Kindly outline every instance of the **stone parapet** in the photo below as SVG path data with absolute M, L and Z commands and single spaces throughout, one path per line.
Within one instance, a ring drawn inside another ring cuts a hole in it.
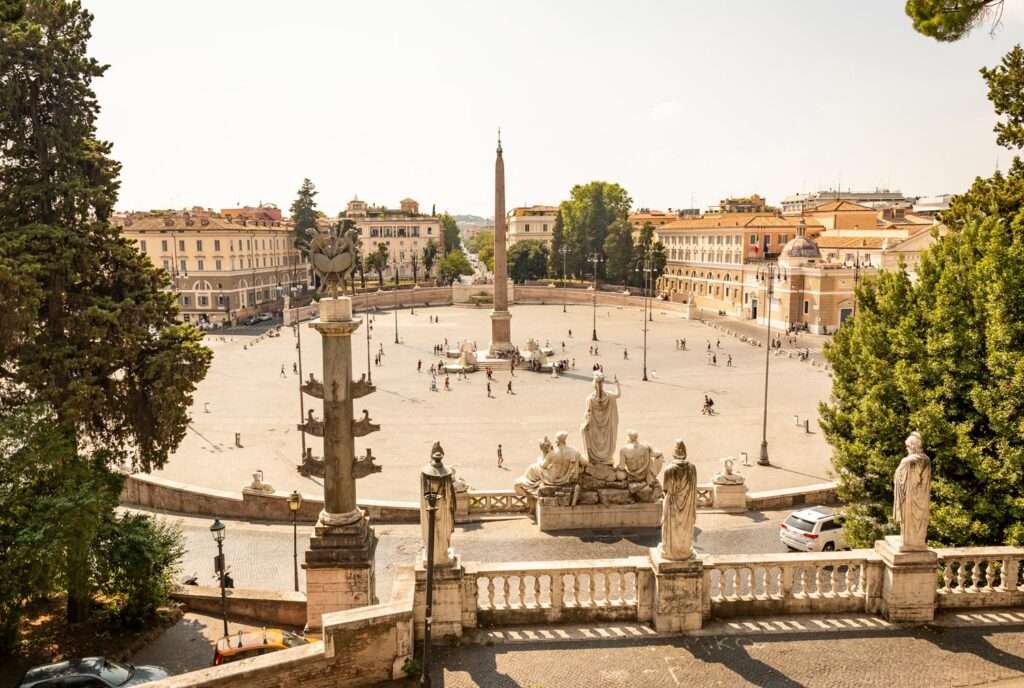
M 301 592 L 237 588 L 225 589 L 227 613 L 230 618 L 254 621 L 264 625 L 301 628 L 306 624 L 307 603 L 305 594 Z M 184 604 L 189 611 L 220 616 L 222 609 L 221 592 L 219 587 L 209 586 L 182 586 L 170 595 L 173 599 Z
M 549 498 L 542 498 L 537 501 L 536 516 L 538 528 L 544 532 L 567 530 L 617 529 L 630 528 L 655 528 L 661 525 L 662 506 L 661 502 L 617 504 L 606 504 L 563 506 L 546 502 Z

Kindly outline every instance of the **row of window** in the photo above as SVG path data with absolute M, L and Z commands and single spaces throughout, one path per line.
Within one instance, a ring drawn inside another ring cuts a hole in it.
M 683 244 L 688 245 L 708 244 L 719 245 L 734 245 L 738 246 L 743 243 L 741 235 L 726 235 L 716 234 L 709 235 L 667 236 L 666 241 L 668 246 Z M 762 244 L 766 247 L 772 245 L 772 234 L 759 235 L 752 233 L 749 237 L 749 244 L 753 246 Z M 777 241 L 780 246 L 785 244 L 789 239 L 789 235 L 783 234 L 777 236 Z
M 371 226 L 369 230 L 369 236 L 372 238 L 406 238 L 404 237 L 417 238 L 421 235 L 419 226 Z M 432 236 L 433 232 L 433 227 L 426 227 L 426 236 Z
M 526 223 L 528 224 L 524 224 L 524 232 L 529 233 L 531 230 L 530 224 Z M 541 231 L 545 233 L 548 232 L 548 224 L 544 223 L 546 224 L 542 224 L 542 228 Z
M 273 255 L 268 262 L 268 256 L 256 256 L 255 268 L 281 266 L 286 264 L 281 256 Z M 252 269 L 254 266 L 252 257 L 240 257 L 236 266 L 235 257 L 231 256 L 229 270 L 244 269 Z M 196 271 L 205 271 L 207 267 L 205 258 L 195 258 Z M 188 258 L 178 258 L 180 272 L 188 272 Z M 223 271 L 223 263 L 221 258 L 215 258 L 213 262 L 213 271 Z M 170 272 L 172 268 L 172 262 L 170 258 L 164 257 L 161 263 L 164 270 Z
M 284 239 L 276 238 L 270 240 L 270 250 L 282 250 L 285 246 Z M 238 241 L 238 250 L 252 250 L 252 246 L 253 240 L 246 238 L 244 248 L 241 238 Z M 256 240 L 256 250 L 265 250 L 268 248 L 266 239 Z M 204 240 L 200 239 L 195 239 L 195 251 L 204 251 Z M 161 251 L 165 253 L 170 250 L 169 240 L 161 239 Z M 147 250 L 147 240 L 141 238 L 138 242 L 140 250 L 144 254 Z M 186 251 L 186 239 L 177 239 L 178 251 Z M 213 239 L 213 251 L 221 251 L 221 245 L 222 243 L 220 239 Z M 229 240 L 229 252 L 235 251 L 235 240 Z

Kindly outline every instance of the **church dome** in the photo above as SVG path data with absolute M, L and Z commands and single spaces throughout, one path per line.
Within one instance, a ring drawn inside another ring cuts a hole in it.
M 806 226 L 802 217 L 797 227 L 797 236 L 785 244 L 780 253 L 779 260 L 790 265 L 798 265 L 815 262 L 821 260 L 821 254 L 816 242 L 805 236 Z

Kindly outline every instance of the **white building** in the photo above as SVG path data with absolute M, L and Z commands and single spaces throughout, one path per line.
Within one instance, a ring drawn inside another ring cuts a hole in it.
M 362 242 L 362 251 L 364 258 L 382 244 L 388 247 L 388 268 L 384 273 L 385 278 L 393 278 L 397 266 L 400 278 L 413 278 L 413 262 L 416 262 L 416 276 L 422 280 L 426 276 L 422 266 L 422 251 L 429 241 L 435 241 L 440 252 L 442 243 L 440 218 L 434 215 L 421 214 L 417 202 L 410 198 L 403 199 L 398 209 L 376 206 L 356 198 L 347 203 L 347 210 L 340 214 L 338 218 L 354 220 Z
M 915 199 L 905 197 L 900 191 L 891 191 L 887 189 L 877 189 L 873 191 L 845 191 L 828 190 L 806 193 L 799 193 L 786 197 L 782 202 L 782 215 L 798 215 L 830 201 L 848 201 L 877 209 L 893 207 L 901 207 L 908 208 L 912 206 Z
M 539 240 L 550 246 L 555 221 L 559 208 L 555 206 L 536 205 L 514 208 L 508 213 L 507 232 L 507 245 L 510 246 L 520 241 L 531 240 Z

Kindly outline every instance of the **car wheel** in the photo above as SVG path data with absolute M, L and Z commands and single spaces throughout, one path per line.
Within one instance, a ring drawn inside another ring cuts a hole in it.
M 835 551 L 835 543 L 833 542 L 829 542 L 824 544 L 823 549 L 822 551 L 829 552 Z

